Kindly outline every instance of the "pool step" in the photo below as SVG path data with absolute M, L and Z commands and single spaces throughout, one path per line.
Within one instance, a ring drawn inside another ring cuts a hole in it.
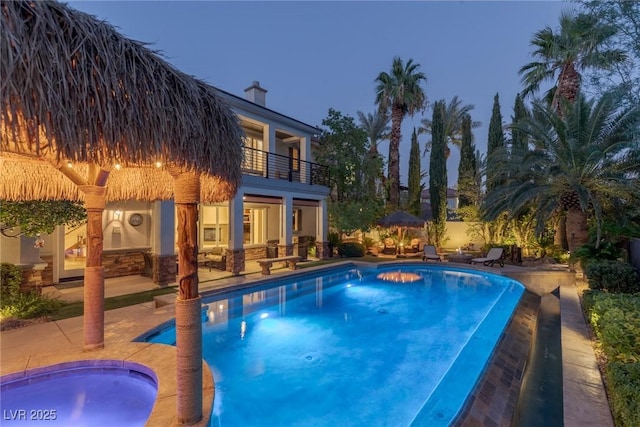
M 155 308 L 159 308 L 165 306 L 175 304 L 176 296 L 176 294 L 172 293 L 173 294 L 168 294 L 157 296 L 154 297 L 154 300 Z

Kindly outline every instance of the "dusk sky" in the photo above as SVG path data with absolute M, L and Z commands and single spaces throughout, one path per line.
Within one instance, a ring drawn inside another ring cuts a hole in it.
M 483 123 L 473 131 L 476 145 L 484 154 L 494 94 L 499 93 L 504 122 L 510 121 L 515 96 L 522 88 L 518 68 L 532 60 L 529 42 L 536 31 L 548 26 L 556 29 L 561 11 L 576 8 L 572 3 L 553 1 L 435 1 L 405 2 L 321 1 L 257 2 L 235 1 L 73 1 L 68 5 L 111 23 L 124 36 L 150 44 L 150 48 L 161 51 L 166 60 L 182 71 L 228 92 L 244 97 L 244 90 L 256 79 L 267 91 L 266 107 L 319 127 L 331 107 L 357 120 L 357 111 L 375 112 L 375 79 L 381 71 L 389 72 L 393 58 L 412 59 L 428 77 L 425 88 L 429 103 L 442 99 L 449 101 L 455 94 L 466 104 L 473 104 L 472 119 Z M 400 162 L 402 183 L 406 184 L 412 127 L 420 125 L 420 119 L 432 116 L 432 110 L 428 109 L 423 113 L 403 121 Z M 453 147 L 447 166 L 450 186 L 456 185 L 459 151 Z M 422 151 L 430 135 L 421 135 L 419 139 Z M 381 153 L 388 154 L 388 142 L 380 145 Z M 429 158 L 422 158 L 423 170 L 428 170 Z

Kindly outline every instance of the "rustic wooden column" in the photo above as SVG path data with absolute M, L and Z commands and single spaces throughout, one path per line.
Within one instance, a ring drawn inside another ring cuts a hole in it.
M 106 186 L 87 185 L 78 187 L 85 195 L 85 208 L 87 212 L 87 255 L 84 273 L 84 315 L 83 319 L 84 351 L 98 350 L 104 348 L 104 269 L 102 265 L 103 239 L 102 216 L 105 206 L 105 200 Z
M 202 420 L 202 329 L 201 300 L 198 289 L 199 281 L 197 269 L 198 237 L 198 205 L 200 198 L 200 175 L 188 172 L 172 173 L 174 180 L 174 194 L 177 216 L 178 274 L 179 289 L 175 307 L 176 313 L 177 384 L 177 421 L 181 424 L 192 424 Z

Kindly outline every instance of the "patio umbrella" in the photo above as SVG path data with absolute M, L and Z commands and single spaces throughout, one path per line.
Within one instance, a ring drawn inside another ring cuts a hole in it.
M 402 227 L 407 228 L 422 228 L 426 222 L 424 220 L 414 215 L 404 211 L 396 211 L 377 220 L 376 223 L 377 225 L 389 228 L 390 227 L 398 227 L 398 237 L 400 241 L 402 238 Z
M 241 179 L 242 133 L 237 118 L 212 87 L 177 70 L 143 44 L 123 37 L 109 24 L 57 2 L 3 1 L 0 5 L 0 155 L 0 200 L 31 200 L 54 199 L 83 200 L 87 211 L 88 248 L 85 271 L 84 346 L 87 351 L 104 347 L 104 268 L 101 264 L 103 235 L 101 218 L 106 201 L 134 199 L 149 201 L 172 199 L 176 202 L 179 257 L 179 291 L 176 304 L 178 371 L 178 423 L 192 423 L 202 418 L 201 304 L 198 292 L 197 257 L 197 204 L 201 201 L 211 202 L 227 200 L 235 195 Z

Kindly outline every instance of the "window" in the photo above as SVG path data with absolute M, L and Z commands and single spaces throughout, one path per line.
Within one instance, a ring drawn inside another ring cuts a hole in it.
M 293 213 L 292 228 L 294 232 L 297 231 L 301 231 L 301 210 L 299 209 L 293 209 Z
M 261 172 L 264 170 L 265 158 L 265 154 L 263 151 L 263 143 L 262 138 L 255 135 L 248 135 L 244 139 L 244 144 L 245 148 L 244 153 L 244 159 L 242 168 L 250 173 L 253 172 Z
M 264 244 L 266 241 L 266 208 L 250 208 L 244 209 L 243 218 L 243 244 Z
M 300 165 L 299 166 L 300 155 L 299 148 L 297 147 L 289 147 L 289 164 L 290 170 L 295 172 L 299 171 Z
M 215 227 L 205 227 L 204 229 L 204 233 L 203 240 L 206 242 L 215 242 L 218 240 L 217 237 L 220 233 L 219 233 L 217 228 Z
M 223 205 L 201 205 L 200 219 L 201 223 L 199 245 L 201 247 L 207 247 L 225 245 L 228 243 L 229 236 L 228 233 L 228 207 Z

